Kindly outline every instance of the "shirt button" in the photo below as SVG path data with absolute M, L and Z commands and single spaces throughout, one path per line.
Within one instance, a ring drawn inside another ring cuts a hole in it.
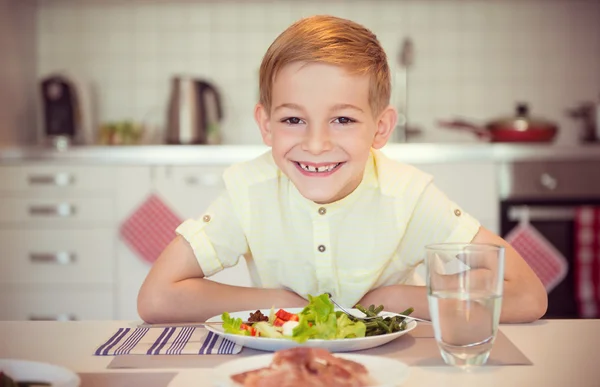
M 203 221 L 207 223 L 210 222 L 211 218 L 211 216 L 209 215 L 204 215 L 202 219 Z
M 455 216 L 461 216 L 462 213 L 461 212 L 459 209 L 455 209 L 454 212 Z
M 318 210 L 318 213 L 321 215 L 325 215 L 327 211 L 326 208 L 322 207 L 321 206 Z
M 326 249 L 327 248 L 323 245 L 320 245 L 319 244 L 318 249 L 320 252 L 324 252 Z

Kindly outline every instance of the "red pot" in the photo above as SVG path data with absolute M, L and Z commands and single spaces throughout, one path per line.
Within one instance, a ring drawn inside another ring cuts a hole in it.
M 443 121 L 439 122 L 440 126 L 447 128 L 471 131 L 481 138 L 493 142 L 551 142 L 556 136 L 558 129 L 556 124 L 547 120 L 538 118 L 530 118 L 527 104 L 519 104 L 516 108 L 516 114 L 511 117 L 502 118 L 487 122 L 484 126 L 480 126 L 474 123 L 463 120 Z

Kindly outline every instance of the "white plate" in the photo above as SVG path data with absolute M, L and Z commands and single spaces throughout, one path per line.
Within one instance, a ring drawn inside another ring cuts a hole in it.
M 78 387 L 80 384 L 80 379 L 77 374 L 65 368 L 46 363 L 22 360 L 10 359 L 0 359 L 0 370 L 16 381 L 38 381 L 51 383 L 51 387 Z
M 409 368 L 406 364 L 399 361 L 383 357 L 353 354 L 336 354 L 334 356 L 360 363 L 368 369 L 370 377 L 376 382 L 371 387 L 394 387 L 399 386 L 407 379 L 409 372 Z M 231 375 L 268 366 L 271 362 L 274 354 L 266 354 L 240 358 L 224 363 L 213 370 L 213 382 L 214 386 L 223 387 L 237 387 L 241 386 L 230 379 Z
M 409 332 L 417 326 L 416 320 L 409 321 L 405 330 L 388 334 L 367 337 L 329 340 L 315 339 L 311 339 L 302 344 L 300 344 L 290 339 L 285 339 L 245 336 L 233 334 L 225 333 L 222 327 L 217 325 L 206 325 L 207 329 L 236 343 L 249 348 L 266 351 L 276 351 L 293 347 L 302 346 L 317 347 L 326 349 L 332 352 L 347 352 L 367 349 L 383 345 Z M 232 318 L 241 318 L 244 322 L 249 318 L 249 314 L 256 310 L 229 313 Z M 290 313 L 300 313 L 304 308 L 283 308 Z M 208 319 L 207 322 L 222 322 L 221 315 Z M 262 309 L 261 312 L 268 316 L 271 309 Z M 393 313 L 384 311 L 380 315 L 384 316 L 388 315 L 393 316 Z M 351 312 L 360 315 L 361 312 L 355 309 L 350 309 Z

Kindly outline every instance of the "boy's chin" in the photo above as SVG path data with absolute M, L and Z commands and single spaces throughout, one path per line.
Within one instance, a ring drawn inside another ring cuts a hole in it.
M 336 198 L 339 193 L 333 192 L 329 190 L 325 191 L 321 189 L 303 189 L 299 191 L 303 197 L 318 204 L 329 204 L 340 199 Z

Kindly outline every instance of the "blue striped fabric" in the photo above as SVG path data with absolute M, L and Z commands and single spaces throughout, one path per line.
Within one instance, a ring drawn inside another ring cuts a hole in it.
M 120 328 L 95 350 L 94 354 L 98 356 L 129 355 L 155 355 L 210 354 L 238 354 L 243 347 L 227 339 L 201 328 L 190 327 L 145 328 L 139 327 L 134 329 L 130 328 Z

